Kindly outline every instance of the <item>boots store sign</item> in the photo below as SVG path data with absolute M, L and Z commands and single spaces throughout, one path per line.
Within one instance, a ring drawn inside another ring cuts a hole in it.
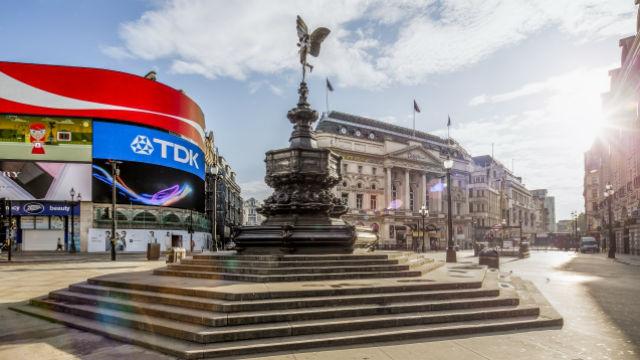
M 27 216 L 31 215 L 50 216 L 70 216 L 73 209 L 74 215 L 79 215 L 79 206 L 74 206 L 72 210 L 71 203 L 48 201 L 12 201 L 11 208 L 11 216 Z
M 160 165 L 185 171 L 204 179 L 204 154 L 198 146 L 180 137 L 165 132 L 144 127 L 126 124 L 98 121 L 94 121 L 93 158 L 98 158 L 131 161 Z

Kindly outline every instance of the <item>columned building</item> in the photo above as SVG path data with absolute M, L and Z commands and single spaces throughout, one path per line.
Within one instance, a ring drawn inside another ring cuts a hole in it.
M 454 218 L 454 238 L 461 247 L 471 246 L 471 219 L 468 212 L 469 207 L 467 193 L 470 157 L 454 140 L 449 147 L 446 140 L 430 134 L 405 128 L 366 118 L 334 111 L 323 115 L 316 128 L 318 146 L 331 149 L 342 156 L 342 181 L 334 190 L 337 196 L 343 199 L 350 210 L 343 218 L 354 225 L 370 227 L 378 231 L 382 247 L 416 248 L 422 246 L 421 225 L 422 218 L 417 211 L 424 205 L 429 209 L 427 224 L 438 231 L 430 231 L 426 236 L 425 248 L 436 247 L 445 248 L 447 227 L 445 220 L 447 206 L 443 162 L 449 155 L 455 162 L 452 171 L 452 210 Z
M 261 224 L 265 219 L 265 217 L 258 213 L 257 210 L 263 203 L 252 197 L 244 201 L 243 208 L 243 225 L 248 226 L 256 226 Z

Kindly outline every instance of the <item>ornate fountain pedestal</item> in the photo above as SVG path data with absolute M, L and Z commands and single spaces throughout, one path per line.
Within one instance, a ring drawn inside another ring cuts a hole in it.
M 348 210 L 330 190 L 341 180 L 341 157 L 326 149 L 318 149 L 311 125 L 318 117 L 317 112 L 310 107 L 306 100 L 307 94 L 306 82 L 301 82 L 299 92 L 300 98 L 296 108 L 289 111 L 287 116 L 294 125 L 289 148 L 270 151 L 266 153 L 266 182 L 275 191 L 258 211 L 267 218 L 260 226 L 242 227 L 235 239 L 238 252 L 245 254 L 311 254 L 352 253 L 355 239 L 355 228 L 339 218 Z

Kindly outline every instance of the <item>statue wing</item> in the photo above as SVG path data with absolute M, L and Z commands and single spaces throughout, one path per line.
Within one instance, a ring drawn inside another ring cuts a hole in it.
M 319 55 L 321 44 L 325 39 L 329 35 L 330 31 L 328 28 L 323 27 L 319 27 L 313 31 L 313 32 L 310 36 L 310 48 L 309 53 L 313 56 L 317 57 Z
M 298 14 L 297 18 L 296 23 L 297 34 L 299 39 L 303 39 L 304 35 L 308 35 L 308 30 L 307 26 L 300 16 Z

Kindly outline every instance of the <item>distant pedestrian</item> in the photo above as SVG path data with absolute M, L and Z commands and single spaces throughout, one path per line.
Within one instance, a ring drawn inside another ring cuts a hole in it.
M 56 252 L 57 251 L 64 251 L 63 244 L 60 237 L 58 237 L 57 242 Z

